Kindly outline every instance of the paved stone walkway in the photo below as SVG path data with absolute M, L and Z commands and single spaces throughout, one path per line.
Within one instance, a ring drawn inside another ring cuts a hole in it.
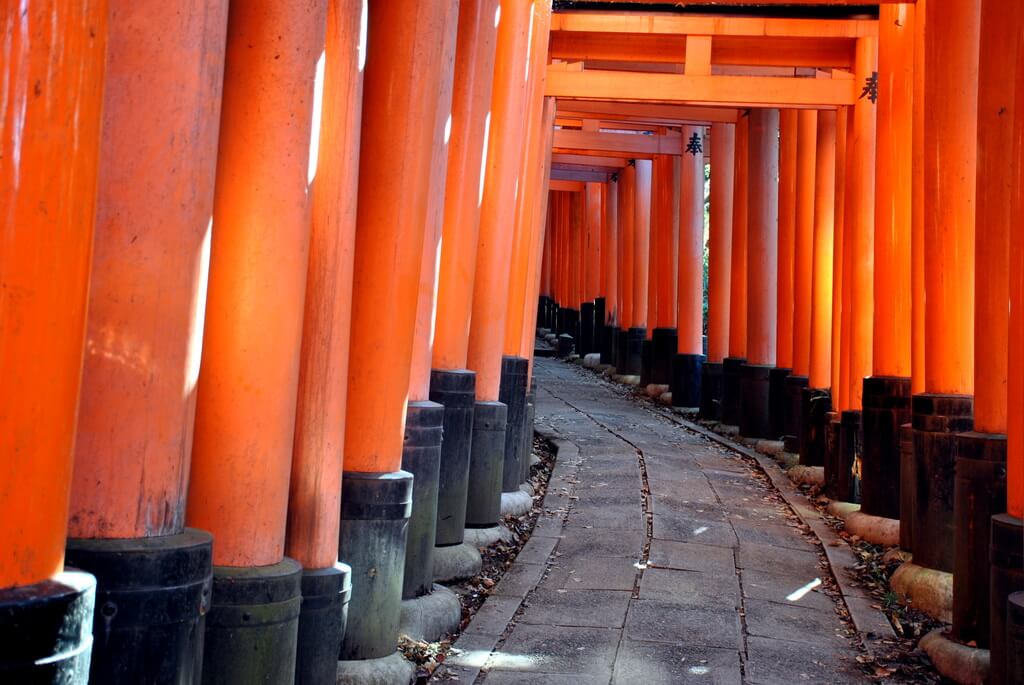
M 450 659 L 446 677 L 489 685 L 579 685 L 595 683 L 621 685 L 771 683 L 776 684 L 868 682 L 856 667 L 857 647 L 837 612 L 837 601 L 816 584 L 828 575 L 817 541 L 801 532 L 787 507 L 763 477 L 738 456 L 624 396 L 620 390 L 582 370 L 553 360 L 537 359 L 537 429 L 554 436 L 560 451 L 541 518 L 529 542 L 455 646 L 461 653 Z

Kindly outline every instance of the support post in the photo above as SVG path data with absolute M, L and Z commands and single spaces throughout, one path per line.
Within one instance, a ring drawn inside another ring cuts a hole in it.
M 721 422 L 728 425 L 739 426 L 741 409 L 740 368 L 746 363 L 747 343 L 747 248 L 748 164 L 749 114 L 737 119 L 735 135 L 732 228 L 732 246 L 730 266 L 730 290 L 728 357 L 723 360 L 721 415 Z

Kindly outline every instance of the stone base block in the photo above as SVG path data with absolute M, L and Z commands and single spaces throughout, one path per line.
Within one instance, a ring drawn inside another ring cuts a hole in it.
M 361 660 L 354 660 L 338 661 L 337 666 L 337 685 L 408 685 L 414 682 L 416 677 L 416 666 L 397 652 L 383 657 Z
M 434 578 L 436 582 L 449 583 L 461 581 L 478 575 L 482 568 L 482 559 L 478 548 L 470 544 L 464 542 L 460 544 L 435 547 L 433 563 Z
M 430 642 L 435 642 L 457 631 L 461 622 L 462 610 L 458 596 L 446 587 L 435 583 L 431 592 L 416 598 L 402 601 L 399 633 L 412 639 Z
M 952 622 L 953 594 L 953 573 L 928 568 L 912 562 L 907 562 L 900 566 L 890 579 L 890 588 L 899 596 L 902 601 L 938 620 L 948 623 Z
M 919 646 L 929 657 L 940 674 L 960 685 L 983 685 L 988 683 L 990 668 L 990 657 L 989 650 L 970 646 L 954 641 L 947 636 L 944 627 L 930 632 L 920 640 Z
M 514 492 L 503 492 L 501 495 L 501 516 L 509 515 L 518 517 L 527 513 L 531 510 L 533 503 L 532 497 L 520 489 Z

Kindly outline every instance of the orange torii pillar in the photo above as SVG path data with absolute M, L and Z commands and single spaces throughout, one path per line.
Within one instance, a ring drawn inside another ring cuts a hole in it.
M 566 193 L 564 201 L 566 240 L 565 247 L 566 273 L 567 277 L 566 288 L 566 300 L 563 310 L 563 335 L 567 335 L 573 348 L 578 351 L 580 338 L 580 306 L 582 298 L 584 276 L 583 267 L 583 257 L 585 249 L 585 216 L 583 192 L 571 191 Z
M 626 348 L 626 367 L 623 373 L 631 384 L 639 384 L 643 367 L 642 360 L 644 342 L 647 338 L 649 310 L 649 251 L 651 236 L 652 160 L 638 159 L 632 162 L 633 193 L 632 198 L 633 273 L 632 284 L 632 317 L 627 335 Z
M 671 367 L 671 390 L 673 406 L 695 408 L 700 406 L 702 365 L 705 358 L 703 337 L 704 257 L 704 155 L 703 126 L 683 126 L 681 139 L 686 141 L 680 160 L 678 215 L 679 219 L 676 304 L 676 346 Z
M 861 510 L 865 514 L 898 520 L 900 516 L 900 426 L 910 420 L 911 326 L 911 212 L 914 6 L 906 4 L 880 6 L 879 35 L 874 257 L 874 298 L 872 374 L 863 380 L 862 419 Z
M 580 317 L 579 336 L 577 343 L 577 353 L 582 357 L 597 351 L 595 344 L 595 332 L 597 323 L 595 303 L 600 293 L 601 244 L 603 207 L 601 201 L 601 184 L 597 182 L 587 182 L 582 193 L 583 209 L 583 247 L 581 255 L 583 289 L 579 306 Z
M 954 505 L 955 433 L 972 430 L 974 378 L 975 192 L 977 179 L 978 61 L 980 42 L 980 3 L 976 0 L 952 0 L 948 2 L 929 2 L 924 10 L 927 29 L 924 66 L 924 213 L 926 362 L 925 392 L 912 396 L 912 420 L 914 428 L 915 489 L 913 566 L 951 573 L 954 569 Z M 913 574 L 907 572 L 893 578 L 894 589 L 914 595 Z
M 96 581 L 89 573 L 64 569 L 64 552 L 86 323 L 100 150 L 101 117 L 108 16 L 106 0 L 55 5 L 6 2 L 0 10 L 0 22 L 7 31 L 0 94 L 5 103 L 0 126 L 0 260 L 0 379 L 0 451 L 3 455 L 0 500 L 0 634 L 0 680 L 12 683 L 88 684 Z
M 443 405 L 429 399 L 436 306 L 437 265 L 441 246 L 449 136 L 446 131 L 452 110 L 454 69 L 459 3 L 449 3 L 439 39 L 441 50 L 441 76 L 433 121 L 426 218 L 419 277 L 401 469 L 413 476 L 411 512 L 408 522 L 402 590 L 400 634 L 431 642 L 455 631 L 458 627 L 459 603 L 455 594 L 434 584 L 433 564 L 437 525 L 438 489 L 444 410 Z
M 677 265 L 680 186 L 674 165 L 679 155 L 656 155 L 652 168 L 651 227 L 649 303 L 653 292 L 653 310 L 649 314 L 652 320 L 649 329 L 649 366 L 646 380 L 657 387 L 649 389 L 656 396 L 668 391 L 672 373 L 672 362 L 677 346 L 676 313 Z
M 824 462 L 833 461 L 839 447 L 840 429 L 839 415 L 837 410 L 844 392 L 843 387 L 844 315 L 848 313 L 848 308 L 844 306 L 844 298 L 847 294 L 844 279 L 845 255 L 844 251 L 845 229 L 846 165 L 849 106 L 840 106 L 836 113 L 835 174 L 833 238 L 832 300 L 830 409 L 825 416 Z
M 733 197 L 735 170 L 735 146 L 736 124 L 713 124 L 710 134 L 710 149 L 711 157 L 708 260 L 707 359 L 702 363 L 699 418 L 719 420 L 722 400 L 723 362 L 729 351 L 730 325 L 730 288 L 733 230 Z
M 554 206 L 552 193 L 548 192 L 543 200 L 547 218 L 547 229 L 544 234 L 541 270 L 541 276 L 538 309 L 538 326 L 544 329 L 550 333 L 553 329 L 552 319 L 553 291 L 552 272 L 553 244 Z
M 775 109 L 754 109 L 749 116 L 748 163 L 748 199 L 747 288 L 748 295 L 746 363 L 741 367 L 741 394 L 740 435 L 753 438 L 768 438 L 769 424 L 769 370 L 774 367 L 776 358 L 777 296 L 778 182 L 779 160 L 779 111 Z
M 618 376 L 624 376 L 639 372 L 639 367 L 631 367 L 632 361 L 629 351 L 630 330 L 632 329 L 635 315 L 634 300 L 635 265 L 635 199 L 636 171 L 635 164 L 630 162 L 622 171 L 619 177 L 618 187 L 619 195 L 618 201 L 619 255 L 619 290 L 620 306 L 615 367 Z
M 477 251 L 477 268 L 473 286 L 472 315 L 469 331 L 468 367 L 476 372 L 476 394 L 469 475 L 470 484 L 466 515 L 466 529 L 496 529 L 500 515 L 508 409 L 499 399 L 504 339 L 508 310 L 507 292 L 510 278 L 516 195 L 524 190 L 517 182 L 522 164 L 523 137 L 526 131 L 524 114 L 529 99 L 527 66 L 530 62 L 532 41 L 540 39 L 532 30 L 534 3 L 527 0 L 507 0 L 502 3 L 498 31 L 490 115 L 490 130 L 487 146 Z M 473 536 L 492 536 L 492 531 Z
M 440 5 L 409 0 L 369 2 L 361 130 L 346 417 L 339 558 L 352 566 L 352 596 L 349 620 L 340 652 L 339 674 L 366 673 L 368 659 L 393 661 L 398 633 L 406 541 L 414 477 L 401 469 L 412 354 L 414 346 L 421 265 L 431 197 L 435 126 L 438 103 L 451 63 L 444 61 L 444 39 L 452 13 Z M 387 325 L 381 324 L 381 312 L 388 312 Z
M 310 229 L 307 191 L 315 77 L 325 38 L 327 2 L 300 7 L 262 0 L 229 13 L 206 314 L 197 398 L 193 455 L 186 521 L 214 534 L 213 581 L 203 659 L 204 683 L 289 683 L 294 680 L 302 566 L 284 554 L 288 489 L 295 425 L 297 388 Z
M 778 304 L 777 349 L 777 363 L 770 373 L 770 425 L 769 434 L 774 438 L 784 437 L 786 423 L 791 414 L 787 405 L 786 380 L 792 372 L 793 363 L 795 298 L 795 275 L 798 163 L 799 117 L 796 109 L 784 109 L 780 113 L 779 209 L 777 300 Z
M 735 125 L 733 197 L 731 221 L 732 240 L 729 269 L 729 296 L 728 355 L 723 359 L 720 409 L 720 421 L 728 425 L 738 426 L 740 419 L 741 393 L 740 384 L 740 370 L 746 361 L 747 335 L 747 255 L 748 159 L 749 113 L 740 116 Z
M 826 431 L 828 427 L 827 414 L 830 408 L 830 394 L 832 367 L 832 327 L 836 174 L 836 134 L 837 116 L 835 111 L 824 110 L 817 112 L 815 168 L 814 224 L 813 230 L 808 373 L 807 387 L 802 390 L 800 409 L 800 463 L 819 465 L 824 462 Z
M 1018 107 L 1013 89 L 1007 88 L 1008 78 L 1017 81 L 1024 13 L 1020 3 L 993 0 L 982 3 L 980 22 L 981 41 L 978 68 L 978 115 L 974 295 L 974 430 L 956 436 L 954 511 L 953 635 L 962 642 L 974 641 L 982 650 L 999 643 L 991 663 L 1005 663 L 1005 625 L 1006 597 L 1012 591 L 1024 590 L 1024 567 L 1008 562 L 1013 555 L 1019 560 L 1024 547 L 1020 519 L 1007 514 L 1008 344 L 1011 235 L 1020 208 L 1018 158 L 1014 154 L 1014 121 Z
M 444 194 L 444 211 L 437 281 L 437 299 L 429 399 L 444 406 L 439 474 L 434 560 L 434 579 L 445 581 L 469 577 L 479 571 L 482 562 L 476 546 L 463 544 L 464 536 L 476 374 L 467 369 L 468 338 L 472 309 L 472 295 L 476 269 L 483 154 L 486 146 L 497 33 L 498 0 L 460 3 L 454 69 L 451 127 Z M 557 294 L 561 287 L 560 254 L 556 248 L 551 257 Z
M 185 528 L 185 509 L 203 325 L 227 19 L 227 2 L 206 3 L 197 0 L 181 5 L 115 2 L 110 18 L 96 230 L 69 525 L 67 564 L 96 574 L 98 606 L 90 676 L 94 682 L 190 682 L 202 663 L 205 609 L 201 599 L 211 583 L 212 536 L 204 531 Z M 134 597 L 173 607 L 174 619 L 140 610 Z
M 338 561 L 350 326 L 362 85 L 361 57 L 365 55 L 365 45 L 360 42 L 363 0 L 337 0 L 328 4 L 321 113 L 314 112 L 314 132 L 319 123 L 319 139 L 313 142 L 310 189 L 311 227 L 297 393 L 296 418 L 289 492 L 285 554 L 303 565 L 302 594 L 304 599 L 299 621 L 296 683 L 334 683 L 337 655 L 345 628 L 346 605 L 352 588 L 350 567 Z
M 816 110 L 799 110 L 798 117 L 794 234 L 792 365 L 791 373 L 784 382 L 784 393 L 786 409 L 782 435 L 788 444 L 788 451 L 801 454 L 803 397 L 809 381 L 811 333 L 811 306 L 813 287 L 813 250 L 815 224 L 816 164 L 818 114 Z M 815 463 L 801 462 L 805 465 L 820 465 Z
M 602 259 L 604 264 L 605 288 L 603 296 L 604 326 L 601 337 L 601 362 L 605 365 L 616 366 L 620 317 L 619 226 L 618 204 L 619 200 L 619 184 L 617 176 L 613 176 L 602 188 L 604 215 L 602 243 Z
M 847 361 L 843 380 L 844 396 L 836 406 L 836 398 L 832 398 L 833 407 L 839 418 L 838 451 L 826 453 L 833 459 L 825 461 L 825 485 L 828 496 L 841 501 L 854 501 L 860 464 L 861 398 L 864 378 L 872 373 L 874 225 L 875 209 L 874 203 L 876 98 L 873 94 L 877 77 L 877 37 L 858 38 L 856 49 L 855 79 L 861 86 L 861 96 L 848 112 L 844 209 L 844 307 L 849 304 L 849 324 L 847 328 L 847 311 L 843 313 L 843 337 L 848 343 L 842 353 Z

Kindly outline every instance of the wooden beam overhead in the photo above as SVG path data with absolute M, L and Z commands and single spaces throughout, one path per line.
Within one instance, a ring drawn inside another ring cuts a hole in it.
M 552 191 L 575 192 L 581 192 L 585 189 L 585 185 L 583 182 L 552 179 L 549 185 L 549 190 Z
M 558 116 L 590 118 L 612 121 L 624 118 L 628 121 L 645 121 L 672 125 L 691 124 L 734 123 L 738 115 L 736 109 L 732 108 L 690 106 L 672 104 L 621 102 L 611 98 L 606 101 L 580 100 L 560 97 L 557 102 Z
M 878 35 L 877 19 L 802 19 L 661 13 L 582 11 L 560 11 L 552 14 L 551 31 L 576 31 L 605 33 L 654 34 L 713 36 L 816 38 L 857 38 Z
M 551 168 L 550 177 L 553 181 L 597 182 L 602 183 L 607 182 L 610 174 L 608 172 L 557 168 Z
M 599 166 L 613 169 L 622 169 L 626 164 L 626 159 L 618 157 L 607 157 L 586 155 L 566 154 L 553 154 L 552 159 L 552 165 L 572 165 Z
M 644 158 L 657 154 L 681 154 L 683 145 L 680 134 L 672 133 L 661 135 L 651 135 L 558 129 L 554 131 L 553 148 L 557 150 L 586 150 L 590 151 L 623 154 Z
M 651 102 L 740 107 L 826 107 L 855 104 L 858 92 L 855 82 L 848 79 L 755 77 L 745 76 L 700 76 L 604 71 L 561 72 L 548 70 L 545 94 L 553 97 L 604 100 L 614 99 L 635 102 Z

